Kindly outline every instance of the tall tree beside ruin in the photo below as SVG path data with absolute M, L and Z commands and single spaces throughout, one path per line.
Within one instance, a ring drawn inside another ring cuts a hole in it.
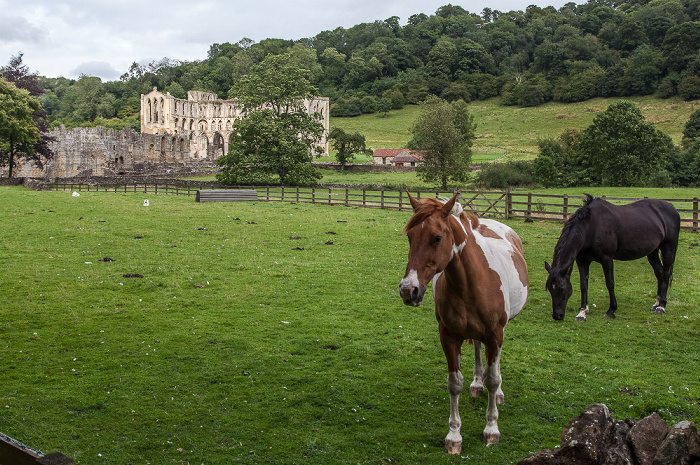
M 320 150 L 319 144 L 323 134 L 323 125 L 306 110 L 305 100 L 315 97 L 316 89 L 310 84 L 307 71 L 296 65 L 289 54 L 277 55 L 268 55 L 260 64 L 253 67 L 251 74 L 240 79 L 229 95 L 234 95 L 242 106 L 245 116 L 234 122 L 229 153 L 222 157 L 216 162 L 223 168 L 216 178 L 221 182 L 229 184 L 266 184 L 278 180 L 281 185 L 314 185 L 322 176 L 312 164 L 313 155 Z
M 438 182 L 442 189 L 447 189 L 447 183 L 451 180 L 461 182 L 466 181 L 470 170 L 471 154 L 471 148 L 475 135 L 476 126 L 465 102 L 461 100 L 451 103 L 436 97 L 430 97 L 422 105 L 420 114 L 414 124 L 412 130 L 414 137 L 409 147 L 423 151 L 423 162 L 417 167 L 416 171 L 419 178 L 427 182 Z
M 40 139 L 40 134 L 32 116 L 42 107 L 38 101 L 30 96 L 28 91 L 18 88 L 13 84 L 0 77 L 0 166 L 9 166 L 8 177 L 12 177 L 14 167 L 18 158 L 34 156 L 35 145 Z
M 50 147 L 50 143 L 54 142 L 56 138 L 50 135 L 47 113 L 43 106 L 39 104 L 33 115 L 34 124 L 39 132 L 39 137 L 30 151 L 25 150 L 19 153 L 22 158 L 35 164 L 37 167 L 42 168 L 44 162 L 52 159 L 54 155 Z M 19 53 L 18 55 L 12 56 L 8 65 L 1 70 L 0 76 L 9 82 L 14 84 L 17 88 L 26 90 L 32 98 L 36 98 L 45 93 L 45 91 L 39 82 L 37 73 L 30 72 L 28 67 L 22 63 L 23 54 Z

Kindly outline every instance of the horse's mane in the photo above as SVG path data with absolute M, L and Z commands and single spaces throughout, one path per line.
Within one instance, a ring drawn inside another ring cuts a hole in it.
M 595 201 L 600 199 L 589 194 L 585 194 L 586 197 L 584 201 L 584 205 L 580 208 L 568 219 L 563 228 L 558 241 L 555 247 L 553 257 L 553 262 L 557 262 L 557 258 L 563 251 L 568 244 L 571 233 L 582 221 L 590 215 L 590 205 Z
M 443 208 L 444 203 L 435 198 L 425 198 L 414 212 L 413 216 L 409 220 L 404 228 L 404 232 L 407 232 L 414 227 L 424 221 L 438 210 Z M 470 221 L 472 228 L 476 228 L 479 224 L 478 216 L 470 213 L 465 213 Z

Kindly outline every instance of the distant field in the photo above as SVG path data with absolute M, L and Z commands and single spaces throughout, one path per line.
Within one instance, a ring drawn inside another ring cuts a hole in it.
M 571 104 L 549 103 L 538 107 L 524 108 L 501 106 L 499 98 L 485 101 L 477 101 L 469 104 L 477 126 L 477 137 L 472 148 L 474 161 L 481 162 L 497 158 L 505 154 L 513 158 L 534 158 L 537 154 L 537 141 L 542 138 L 557 137 L 567 128 L 584 129 L 591 124 L 595 116 L 606 109 L 615 99 L 596 99 L 585 102 Z M 407 105 L 404 109 L 390 112 L 388 118 L 375 114 L 349 118 L 330 118 L 330 127 L 340 127 L 349 132 L 359 132 L 366 137 L 368 146 L 374 149 L 403 148 L 411 137 L 410 128 L 418 114 L 419 106 Z M 641 110 L 646 119 L 671 137 L 676 144 L 680 142 L 684 126 L 692 112 L 700 108 L 700 101 L 685 102 L 676 98 L 664 100 L 652 97 L 635 97 L 624 99 L 634 102 Z

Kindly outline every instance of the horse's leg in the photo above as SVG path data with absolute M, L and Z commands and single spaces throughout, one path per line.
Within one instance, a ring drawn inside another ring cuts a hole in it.
M 584 261 L 577 259 L 576 261 L 580 279 L 581 305 L 579 314 L 576 316 L 575 321 L 586 321 L 589 310 L 587 299 L 590 261 Z
M 658 304 L 653 309 L 658 313 L 665 313 L 665 308 L 667 301 L 667 291 L 670 286 L 673 273 L 673 268 L 677 247 L 677 238 L 674 240 L 669 240 L 662 243 L 660 247 L 661 254 L 661 258 L 663 262 L 663 278 L 661 282 L 657 300 Z
M 661 300 L 662 292 L 665 296 L 665 292 L 662 291 L 664 280 L 664 268 L 659 257 L 659 249 L 657 249 L 646 257 L 653 270 L 657 281 L 657 288 L 656 301 L 652 308 L 652 310 L 658 313 L 665 313 L 665 297 L 663 303 Z
M 469 394 L 473 397 L 478 397 L 483 395 L 483 377 L 484 373 L 482 359 L 481 341 L 473 340 L 475 358 L 474 356 L 474 369 L 473 373 L 474 377 L 469 389 Z
M 617 303 L 614 291 L 614 270 L 613 259 L 609 258 L 601 262 L 604 274 L 606 286 L 609 294 L 609 307 L 608 311 L 604 315 L 604 317 L 609 318 L 615 318 L 615 312 L 617 308 Z
M 495 342 L 486 345 L 486 352 L 487 363 L 485 373 L 484 381 L 488 394 L 488 401 L 486 417 L 487 423 L 483 433 L 483 442 L 489 445 L 499 442 L 500 438 L 500 433 L 497 424 L 498 417 L 497 400 L 497 394 L 501 389 L 502 380 L 500 370 L 500 362 L 501 348 Z
M 448 365 L 448 372 L 447 385 L 450 396 L 450 407 L 449 432 L 445 440 L 445 450 L 451 454 L 459 454 L 462 452 L 461 421 L 459 414 L 459 399 L 463 386 L 463 376 L 460 371 L 460 351 L 463 340 L 456 339 L 447 334 L 441 324 L 439 330 L 441 343 Z

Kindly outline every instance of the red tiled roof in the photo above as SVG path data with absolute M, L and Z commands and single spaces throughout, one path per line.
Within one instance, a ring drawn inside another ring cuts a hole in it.
M 410 161 L 423 161 L 422 151 L 414 151 L 407 149 L 376 149 L 373 154 L 373 157 L 380 158 L 391 158 L 395 161 L 403 162 Z
M 394 157 L 398 155 L 400 153 L 404 151 L 407 151 L 407 149 L 376 149 L 373 153 L 373 157 Z

